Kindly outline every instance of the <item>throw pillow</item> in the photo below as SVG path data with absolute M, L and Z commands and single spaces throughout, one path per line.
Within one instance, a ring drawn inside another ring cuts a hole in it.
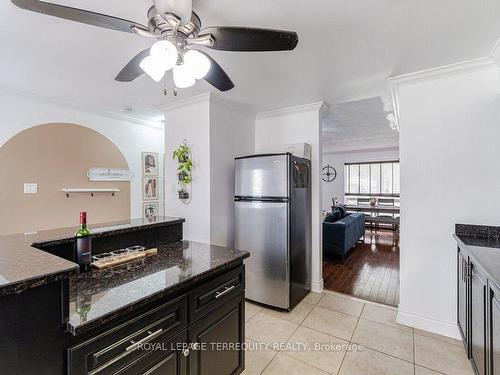
M 339 210 L 338 209 L 334 209 L 325 219 L 324 222 L 328 222 L 332 223 L 337 221 L 341 219 L 341 214 Z

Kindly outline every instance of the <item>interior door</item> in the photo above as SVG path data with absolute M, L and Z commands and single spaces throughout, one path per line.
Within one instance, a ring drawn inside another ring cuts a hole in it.
M 288 197 L 288 154 L 279 154 L 281 155 L 260 156 L 238 159 L 235 160 L 235 196 L 246 197 Z
M 245 260 L 246 272 L 246 297 L 251 300 L 262 303 L 282 308 L 289 308 L 289 271 L 288 236 L 288 202 L 236 201 L 235 206 L 235 248 L 250 252 L 250 257 Z

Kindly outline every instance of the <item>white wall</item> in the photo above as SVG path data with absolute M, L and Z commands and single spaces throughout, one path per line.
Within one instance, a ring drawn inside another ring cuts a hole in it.
M 165 151 L 166 155 L 165 196 L 165 212 L 167 216 L 176 216 L 185 218 L 184 231 L 184 239 L 210 243 L 210 162 L 210 97 L 205 95 L 171 105 L 165 108 Z M 193 164 L 193 170 L 192 175 L 193 181 L 190 187 L 191 202 L 187 205 L 178 199 L 177 186 L 177 172 L 178 162 L 172 159 L 173 152 L 183 143 L 185 138 L 192 152 Z
M 475 65 L 466 64 L 410 77 L 404 77 L 394 82 L 398 102 L 400 129 L 401 204 L 401 258 L 399 322 L 450 336 L 457 337 L 456 316 L 456 243 L 452 237 L 455 223 L 500 225 L 500 174 L 498 170 L 500 163 L 500 105 L 499 74 L 497 66 L 488 60 Z
M 223 246 L 234 246 L 234 157 L 254 154 L 255 140 L 255 114 L 250 113 L 231 105 L 224 101 L 212 96 L 210 111 L 210 126 L 211 182 L 210 186 L 211 196 L 211 243 Z
M 186 239 L 226 246 L 234 246 L 234 157 L 254 153 L 254 133 L 255 115 L 240 108 L 211 94 L 207 93 L 171 104 L 164 107 L 166 118 L 165 143 L 167 171 L 166 178 L 166 214 L 186 218 L 184 235 Z M 171 154 L 185 138 L 193 153 L 193 166 L 192 199 L 189 204 L 183 204 L 178 198 L 176 189 L 177 185 L 177 162 L 171 159 Z
M 333 166 L 337 172 L 337 176 L 335 180 L 329 183 L 322 181 L 322 210 L 329 210 L 332 204 L 332 198 L 337 197 L 341 204 L 344 200 L 345 189 L 344 166 L 345 163 L 368 162 L 399 160 L 399 149 L 387 149 L 385 150 L 357 151 L 338 153 L 324 153 L 323 158 L 322 167 L 329 165 Z
M 138 124 L 118 118 L 114 118 L 55 103 L 42 99 L 18 93 L 0 91 L 0 111 L 1 115 L 0 138 L 0 146 L 13 136 L 21 131 L 34 126 L 47 123 L 72 123 L 84 126 L 99 132 L 111 140 L 121 151 L 135 176 L 131 183 L 131 218 L 142 218 L 142 188 L 141 151 L 159 152 L 160 158 L 160 165 L 162 166 L 161 158 L 164 150 L 163 137 L 163 129 L 155 128 Z M 162 188 L 160 180 L 160 192 Z
M 312 243 L 311 266 L 311 288 L 315 291 L 321 291 L 323 287 L 322 273 L 321 216 L 321 194 L 320 171 L 322 155 L 320 137 L 321 133 L 320 120 L 320 114 L 323 109 L 323 103 L 315 104 L 275 111 L 258 115 L 255 124 L 255 147 L 256 153 L 263 153 L 271 151 L 275 151 L 284 145 L 304 142 L 309 143 L 312 147 Z

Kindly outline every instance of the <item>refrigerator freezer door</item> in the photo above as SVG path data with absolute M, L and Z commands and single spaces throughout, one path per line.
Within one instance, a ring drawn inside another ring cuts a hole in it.
M 279 155 L 261 156 L 245 158 L 235 160 L 235 196 L 244 197 L 288 197 L 288 172 L 289 174 L 288 162 L 289 156 L 285 154 Z
M 288 309 L 290 304 L 288 242 L 288 204 L 283 202 L 274 202 L 240 201 L 235 203 L 235 248 L 250 252 L 250 257 L 245 260 L 246 280 L 246 298 L 261 303 L 281 308 Z

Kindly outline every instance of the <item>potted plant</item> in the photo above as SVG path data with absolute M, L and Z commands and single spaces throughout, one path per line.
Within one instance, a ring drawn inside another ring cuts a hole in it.
M 185 199 L 189 199 L 189 194 L 184 188 L 180 188 L 182 189 L 178 190 L 179 199 L 183 200 Z
M 189 194 L 187 190 L 187 186 L 192 182 L 192 168 L 191 151 L 188 145 L 186 140 L 184 140 L 183 144 L 179 146 L 179 148 L 173 152 L 173 159 L 177 159 L 178 163 L 179 163 L 177 171 L 179 190 L 178 188 L 179 199 L 184 200 L 189 199 Z

